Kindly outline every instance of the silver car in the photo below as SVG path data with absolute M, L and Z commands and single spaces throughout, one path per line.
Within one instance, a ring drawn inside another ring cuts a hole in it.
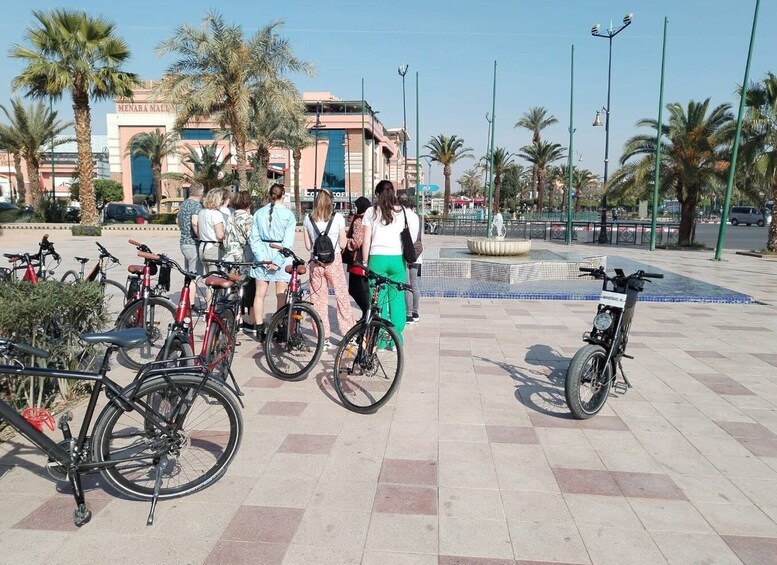
M 756 208 L 751 206 L 732 206 L 730 213 L 729 220 L 732 225 L 735 226 L 741 223 L 750 226 L 754 223 L 760 227 L 765 225 L 765 218 L 762 212 Z

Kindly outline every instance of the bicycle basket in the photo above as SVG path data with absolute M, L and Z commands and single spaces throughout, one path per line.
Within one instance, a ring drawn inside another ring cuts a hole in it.
M 129 300 L 133 300 L 137 294 L 139 290 L 140 284 L 140 278 L 137 276 L 131 276 L 133 275 L 127 277 L 126 289 L 126 298 Z

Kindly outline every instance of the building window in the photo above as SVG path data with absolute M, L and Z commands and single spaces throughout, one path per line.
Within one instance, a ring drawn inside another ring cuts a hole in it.
M 144 156 L 133 156 L 131 159 L 131 168 L 132 190 L 133 195 L 137 194 L 142 195 L 150 195 L 154 193 L 153 176 L 150 160 Z
M 208 128 L 187 128 L 181 130 L 181 140 L 214 140 L 215 138 L 213 130 Z
M 318 131 L 319 139 L 328 139 L 329 143 L 325 161 L 323 175 L 321 183 L 321 188 L 329 188 L 333 193 L 341 192 L 345 192 L 345 149 L 343 145 L 345 134 L 345 130 L 334 130 L 322 129 Z M 311 134 L 316 135 L 314 130 Z

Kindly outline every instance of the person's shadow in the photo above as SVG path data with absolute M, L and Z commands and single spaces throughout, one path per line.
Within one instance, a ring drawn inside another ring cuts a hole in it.
M 564 383 L 569 359 L 547 345 L 538 344 L 530 347 L 524 359 L 524 365 L 516 365 L 481 357 L 476 358 L 494 365 L 502 369 L 515 383 L 515 397 L 517 401 L 531 410 L 542 414 L 570 420 L 571 415 L 567 407 L 564 392 Z

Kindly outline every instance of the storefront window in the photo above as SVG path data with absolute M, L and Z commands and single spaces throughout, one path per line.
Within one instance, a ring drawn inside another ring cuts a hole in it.
M 153 181 L 153 177 L 150 160 L 144 156 L 133 156 L 131 159 L 131 168 L 132 190 L 133 194 L 149 195 L 154 193 Z
M 181 140 L 214 140 L 215 138 L 214 133 L 212 129 L 204 128 L 187 128 L 181 130 Z
M 334 130 L 322 129 L 318 131 L 319 139 L 328 139 L 329 141 L 326 157 L 321 185 L 322 188 L 328 188 L 334 192 L 345 192 L 345 150 L 343 143 L 345 136 L 345 130 Z M 311 132 L 314 136 L 316 132 Z

